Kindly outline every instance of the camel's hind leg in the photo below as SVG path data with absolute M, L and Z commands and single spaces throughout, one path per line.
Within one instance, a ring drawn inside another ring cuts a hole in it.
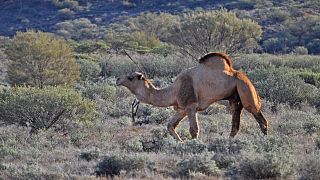
M 231 139 L 232 138 L 238 133 L 240 126 L 240 117 L 242 112 L 243 106 L 240 100 L 231 99 L 233 100 L 229 100 L 231 112 L 232 112 L 232 129 L 230 135 Z
M 257 113 L 252 113 L 254 117 L 258 123 L 260 127 L 262 132 L 266 135 L 267 135 L 268 125 L 269 127 L 268 122 L 264 117 L 261 112 L 255 112 Z
M 176 128 L 182 120 L 186 115 L 187 114 L 183 111 L 179 111 L 179 109 L 176 113 L 170 120 L 167 127 L 170 134 L 176 139 L 182 142 L 183 142 L 178 134 L 177 134 L 175 130 Z
M 267 134 L 268 125 L 268 121 L 264 118 L 261 112 L 261 105 L 260 98 L 257 93 L 252 83 L 251 82 L 244 73 L 239 72 L 235 74 L 238 79 L 237 84 L 237 91 L 240 97 L 242 103 L 244 107 L 248 112 L 252 113 L 256 120 L 258 122 L 262 132 L 265 134 Z

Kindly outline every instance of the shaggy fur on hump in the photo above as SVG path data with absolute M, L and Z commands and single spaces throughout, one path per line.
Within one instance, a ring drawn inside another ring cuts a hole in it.
M 217 56 L 222 58 L 225 59 L 225 60 L 230 67 L 232 67 L 232 62 L 230 58 L 229 58 L 227 54 L 219 52 L 211 52 L 207 54 L 206 55 L 199 59 L 199 63 L 201 64 L 205 62 L 205 61 L 211 57 L 213 57 Z

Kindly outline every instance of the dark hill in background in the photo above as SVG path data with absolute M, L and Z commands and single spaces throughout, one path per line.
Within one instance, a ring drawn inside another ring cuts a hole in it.
M 89 20 L 89 24 L 99 28 L 99 31 L 113 22 L 117 22 L 127 17 L 136 16 L 144 12 L 168 12 L 174 14 L 178 14 L 192 10 L 201 10 L 219 9 L 224 8 L 230 10 L 235 11 L 240 18 L 250 18 L 258 22 L 262 27 L 264 32 L 260 44 L 264 52 L 273 53 L 287 53 L 292 52 L 296 49 L 300 52 L 308 52 L 312 54 L 320 54 L 320 1 L 308 1 L 292 0 L 288 1 L 282 0 L 240 0 L 236 1 L 220 0 L 179 0 L 175 1 L 171 0 L 76 0 L 0 0 L 0 36 L 13 36 L 16 31 L 25 31 L 28 29 L 33 29 L 57 33 L 57 24 L 63 22 L 85 18 Z M 92 36 L 95 38 L 100 36 Z M 88 29 L 90 31 L 90 25 Z
M 97 0 L 93 1 L 87 0 L 78 1 L 78 7 L 74 7 L 74 5 L 69 5 L 66 3 L 63 5 L 58 5 L 54 4 L 54 0 L 0 0 L 0 35 L 9 36 L 14 35 L 16 31 L 24 31 L 27 29 L 39 29 L 43 31 L 53 31 L 56 23 L 66 20 L 82 18 L 87 18 L 91 20 L 91 22 L 101 25 L 105 25 L 117 20 L 120 16 L 133 16 L 138 15 L 143 12 L 163 12 L 178 13 L 186 10 L 187 9 L 193 9 L 200 7 L 207 9 L 222 7 L 225 2 L 223 1 L 194 1 L 194 2 L 182 0 L 178 1 L 171 1 L 169 0 L 165 1 L 161 0 L 149 1 L 137 0 L 133 1 L 105 0 Z M 65 8 L 70 8 L 75 14 L 70 17 L 65 17 L 58 11 Z M 95 20 L 99 18 L 99 21 Z

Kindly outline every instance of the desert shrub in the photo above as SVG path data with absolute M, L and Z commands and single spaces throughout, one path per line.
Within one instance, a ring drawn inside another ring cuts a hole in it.
M 83 81 L 97 81 L 97 80 L 99 77 L 101 70 L 99 64 L 89 59 L 84 59 L 80 58 L 75 61 L 80 65 L 80 79 Z
M 95 103 L 84 98 L 73 90 L 60 87 L 46 87 L 42 89 L 30 87 L 15 87 L 2 90 L 0 93 L 0 120 L 7 124 L 18 124 L 22 126 L 27 126 L 32 128 L 32 131 L 36 131 L 40 129 L 47 129 L 51 128 L 67 130 L 63 127 L 70 122 L 87 122 L 94 121 L 97 117 L 95 110 Z
M 182 176 L 189 176 L 191 172 L 199 172 L 207 175 L 214 176 L 216 176 L 220 174 L 219 169 L 213 159 L 212 161 L 208 155 L 196 155 L 198 156 L 194 156 L 184 159 L 177 163 L 178 173 Z
M 35 163 L 21 163 L 17 165 L 11 165 L 4 166 L 5 168 L 5 170 L 0 173 L 2 178 L 3 176 L 5 180 L 6 179 L 46 179 L 50 180 L 57 179 L 64 179 L 68 177 L 62 174 L 54 173 L 45 171 L 41 166 Z
M 181 72 L 181 71 L 194 65 L 191 59 L 183 58 L 173 55 L 168 56 L 164 57 L 160 55 L 150 54 L 146 54 L 148 55 L 144 55 L 138 56 L 132 55 L 132 57 L 146 72 L 149 76 L 149 78 L 158 77 L 174 77 Z M 129 73 L 133 71 L 138 71 L 136 67 L 127 57 L 121 56 L 116 56 L 109 60 L 107 64 L 111 76 L 115 76 L 118 77 L 125 74 Z
M 281 9 L 275 9 L 271 11 L 268 15 L 269 18 L 273 21 L 279 22 L 283 22 L 287 20 L 288 18 L 289 20 L 290 14 L 290 13 L 285 10 Z
M 305 132 L 311 134 L 316 133 L 320 133 L 320 124 L 319 120 L 320 116 L 318 115 L 319 116 L 313 115 L 315 116 L 307 116 L 306 118 L 306 122 L 305 120 L 302 126 L 303 130 L 305 130 Z
M 80 91 L 83 95 L 83 96 L 92 100 L 97 99 L 95 98 L 100 98 L 106 101 L 111 102 L 115 101 L 116 97 L 116 88 L 106 83 L 100 82 L 102 83 L 97 82 L 99 83 L 85 83 L 83 87 L 79 87 Z
M 56 37 L 52 34 L 43 32 L 28 31 L 26 32 L 18 32 L 13 39 L 13 43 L 6 49 L 6 53 L 10 61 L 8 68 L 7 77 L 9 83 L 15 85 L 28 85 L 38 87 L 42 87 L 48 85 L 73 85 L 79 78 L 79 68 L 73 56 L 72 48 L 67 44 L 65 40 Z
M 139 152 L 143 151 L 143 145 L 140 139 L 138 138 L 134 138 L 132 139 L 128 142 L 126 143 L 125 148 L 128 151 Z
M 282 103 L 287 103 L 293 106 L 296 106 L 303 102 L 308 102 L 311 104 L 316 104 L 315 100 L 319 100 L 319 90 L 315 86 L 308 84 L 304 83 L 304 81 L 295 73 L 294 73 L 292 69 L 286 68 L 271 68 L 269 69 L 258 69 L 248 72 L 248 76 L 250 77 L 258 91 L 261 97 L 265 98 L 268 100 L 277 104 Z
M 78 53 L 93 53 L 106 51 L 109 47 L 108 44 L 103 41 L 91 40 L 85 40 L 87 41 L 73 42 L 71 44 L 73 47 L 75 52 Z
M 151 135 L 149 136 L 144 136 L 141 140 L 141 142 L 143 147 L 143 151 L 150 152 L 158 152 L 162 150 L 166 146 L 164 146 L 167 142 L 165 141 L 171 141 L 171 143 L 174 143 L 175 141 L 168 133 L 165 127 L 161 128 L 156 128 L 151 130 Z
M 283 67 L 295 69 L 299 69 L 299 71 L 304 70 L 308 70 L 316 73 L 320 71 L 320 61 L 319 61 L 317 56 L 303 55 L 298 55 L 300 56 L 289 54 L 285 55 L 281 55 L 259 54 L 250 54 L 248 55 L 242 55 L 236 58 L 234 58 L 234 67 L 237 69 L 241 69 L 247 72 L 251 70 L 258 69 L 267 69 L 277 67 L 275 68 Z
M 79 11 L 83 9 L 83 7 L 79 5 L 79 2 L 74 0 L 51 0 L 52 4 L 57 7 L 62 8 L 69 8 L 76 11 Z
M 94 160 L 99 158 L 100 153 L 99 149 L 95 149 L 97 148 L 81 152 L 81 154 L 79 156 L 80 158 L 85 160 L 88 161 Z
M 112 177 L 116 175 L 120 175 L 120 171 L 126 171 L 127 173 L 133 171 L 140 170 L 146 168 L 147 164 L 147 160 L 145 157 L 136 155 L 125 155 L 119 154 L 121 155 L 111 155 L 104 157 L 102 161 L 97 165 L 97 169 L 96 172 L 97 176 L 110 176 Z
M 320 73 L 308 71 L 306 70 L 304 71 L 298 72 L 299 77 L 303 79 L 305 83 L 313 85 L 317 87 L 318 88 L 320 88 Z
M 292 155 L 289 155 L 289 154 L 285 152 L 280 153 L 272 152 L 268 152 L 270 153 L 260 154 L 252 154 L 248 155 L 247 159 L 243 160 L 240 164 L 240 171 L 241 175 L 245 178 L 263 179 L 272 178 L 276 178 L 285 177 L 291 175 L 294 171 L 294 164 Z
M 200 154 L 207 151 L 207 145 L 200 140 L 197 139 L 189 140 L 184 143 L 179 142 L 179 141 L 169 138 L 165 140 L 164 145 L 164 149 L 170 152 L 180 154 L 178 155 L 189 154 Z
M 100 31 L 102 31 L 96 24 L 92 23 L 89 19 L 85 18 L 78 18 L 80 19 L 69 20 L 61 22 L 60 22 L 55 25 L 57 30 L 56 33 L 57 34 L 64 37 L 64 38 L 78 40 L 83 40 L 92 39 L 98 37 L 102 32 Z
M 169 29 L 173 26 L 177 24 L 178 24 L 178 16 L 173 15 L 168 13 L 164 13 L 163 12 L 159 13 L 143 13 L 138 16 L 130 18 L 124 23 L 129 27 L 130 31 L 142 31 L 149 36 L 153 36 L 158 38 L 163 41 L 164 41 L 170 36 L 170 32 Z
M 294 48 L 292 52 L 297 55 L 304 55 L 308 54 L 308 49 L 302 46 L 298 46 Z
M 311 154 L 304 158 L 304 159 L 301 163 L 299 168 L 298 169 L 299 175 L 301 180 L 315 180 L 320 179 L 320 158 L 319 154 Z
M 210 151 L 214 151 L 215 153 L 228 154 L 237 154 L 239 153 L 246 148 L 248 148 L 249 144 L 250 143 L 245 140 L 239 139 L 233 139 L 231 140 L 226 138 L 222 138 L 218 137 L 220 138 L 214 138 L 210 143 L 208 146 L 208 150 Z
M 68 8 L 63 8 L 65 9 L 60 9 L 58 12 L 59 17 L 62 17 L 60 18 L 66 19 L 73 18 L 75 14 L 75 12 Z
M 261 27 L 255 22 L 249 19 L 239 19 L 235 13 L 227 11 L 223 9 L 218 11 L 205 11 L 199 12 L 195 11 L 184 14 L 180 24 L 177 25 L 172 28 L 172 36 L 167 40 L 179 48 L 182 54 L 189 55 L 194 58 L 196 58 L 211 51 L 217 51 L 226 52 L 230 54 L 238 52 L 251 52 L 257 45 L 257 39 L 259 39 L 262 33 Z
M 228 168 L 229 167 L 237 161 L 237 158 L 234 156 L 230 154 L 225 154 L 217 153 L 216 155 L 215 153 L 212 159 L 216 162 L 216 164 L 220 169 L 224 168 Z
M 165 122 L 173 115 L 173 111 L 172 109 L 164 108 L 155 108 L 151 107 L 150 109 L 151 109 L 150 115 L 146 117 L 147 121 L 151 123 L 161 124 Z

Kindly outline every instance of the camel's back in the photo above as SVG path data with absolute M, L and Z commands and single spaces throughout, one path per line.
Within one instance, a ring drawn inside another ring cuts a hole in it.
M 225 54 L 223 53 L 211 52 L 213 53 L 209 53 L 202 57 L 199 61 L 200 65 L 202 64 L 203 65 L 212 68 L 210 69 L 220 70 L 224 70 L 231 71 L 232 69 L 232 63 L 231 59 Z

